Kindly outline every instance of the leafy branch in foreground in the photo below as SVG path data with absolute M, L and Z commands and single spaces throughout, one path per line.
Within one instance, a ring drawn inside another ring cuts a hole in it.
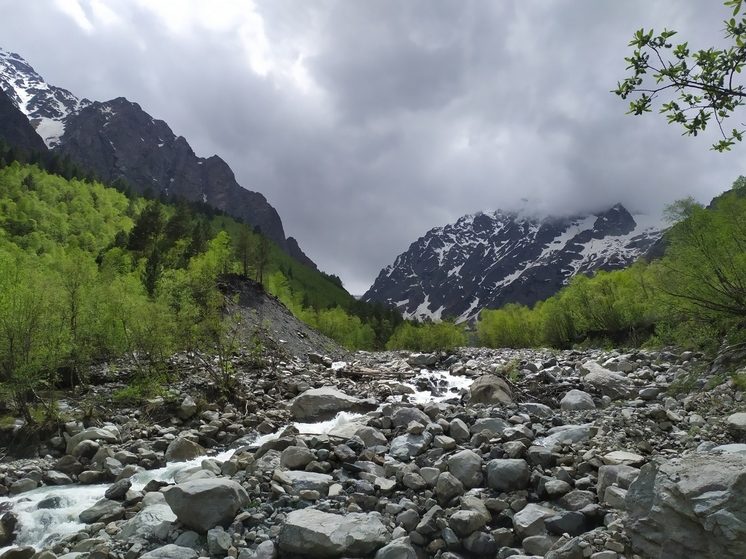
M 740 107 L 746 104 L 746 90 L 739 79 L 746 59 L 746 16 L 741 15 L 742 0 L 727 0 L 724 5 L 733 9 L 733 17 L 725 21 L 725 37 L 728 43 L 725 47 L 692 50 L 686 42 L 675 44 L 671 40 L 678 32 L 667 29 L 661 32 L 638 30 L 629 44 L 634 50 L 631 56 L 625 58 L 630 75 L 618 83 L 614 93 L 623 99 L 631 98 L 628 114 L 639 115 L 650 112 L 655 101 L 661 100 L 659 112 L 665 115 L 670 124 L 680 124 L 684 130 L 683 134 L 696 136 L 714 122 L 721 137 L 711 148 L 720 152 L 730 150 L 735 143 L 742 141 L 745 130 L 742 123 L 729 130 L 726 120 Z

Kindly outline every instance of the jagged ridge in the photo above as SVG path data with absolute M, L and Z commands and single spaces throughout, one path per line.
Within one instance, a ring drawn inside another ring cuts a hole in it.
M 207 158 L 197 157 L 185 138 L 175 135 L 164 121 L 154 119 L 137 104 L 121 97 L 105 102 L 94 102 L 78 98 L 67 90 L 49 85 L 20 55 L 0 50 L 0 85 L 20 111 L 24 113 L 48 147 L 91 170 L 108 183 L 121 178 L 139 192 L 151 191 L 203 202 L 255 226 L 298 261 L 315 268 L 315 264 L 302 251 L 295 240 L 287 239 L 279 215 L 262 194 L 248 190 L 238 184 L 230 167 L 217 155 Z
M 604 212 L 570 218 L 533 218 L 502 211 L 464 216 L 455 223 L 433 229 L 416 241 L 390 265 L 382 270 L 372 286 L 363 296 L 364 301 L 377 301 L 396 306 L 408 318 L 439 320 L 445 317 L 454 317 L 461 322 L 474 319 L 482 308 L 496 308 L 510 302 L 530 305 L 554 294 L 574 275 L 601 269 L 607 270 L 625 267 L 643 255 L 663 235 L 659 221 L 646 216 L 633 216 L 619 204 Z

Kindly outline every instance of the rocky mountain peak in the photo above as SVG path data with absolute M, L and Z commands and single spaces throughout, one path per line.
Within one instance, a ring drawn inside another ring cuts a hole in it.
M 263 233 L 294 258 L 311 267 L 317 267 L 303 252 L 296 241 L 286 239 L 282 222 L 277 212 L 262 194 L 243 188 L 226 162 L 216 155 L 205 158 L 197 156 L 185 138 L 175 135 L 166 122 L 154 118 L 138 104 L 122 97 L 103 102 L 80 99 L 65 89 L 50 85 L 20 55 L 0 50 L 0 86 L 8 95 L 12 102 L 26 117 L 47 146 L 71 159 L 109 183 L 122 179 L 138 192 L 161 193 L 207 204 L 260 229 Z
M 433 229 L 416 241 L 390 265 L 383 269 L 362 300 L 394 304 L 409 318 L 438 320 L 447 317 L 453 317 L 460 321 L 474 320 L 482 308 L 496 308 L 510 301 L 529 305 L 555 294 L 574 274 L 625 267 L 643 255 L 662 235 L 660 220 L 641 215 L 633 216 L 621 203 L 601 212 L 572 217 L 528 217 L 506 211 L 484 212 L 460 217 L 455 223 Z
M 17 54 L 0 49 L 0 87 L 6 92 L 18 109 L 26 115 L 30 122 L 49 148 L 58 146 L 65 129 L 65 123 L 68 116 L 90 104 L 90 100 L 78 98 L 66 89 L 50 85 L 41 77 L 27 61 Z

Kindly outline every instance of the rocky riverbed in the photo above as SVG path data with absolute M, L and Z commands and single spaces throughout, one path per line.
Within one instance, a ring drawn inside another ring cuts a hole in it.
M 746 558 L 746 412 L 743 392 L 726 373 L 715 377 L 701 356 L 690 352 L 485 350 L 464 348 L 451 354 L 357 353 L 340 362 L 318 354 L 267 364 L 262 369 L 244 370 L 236 359 L 240 383 L 231 405 L 214 404 L 210 383 L 199 370 L 187 370 L 185 359 L 173 358 L 177 374 L 166 395 L 136 408 L 114 407 L 110 395 L 126 381 L 115 367 L 105 371 L 86 397 L 61 402 L 69 419 L 62 429 L 32 448 L 34 457 L 0 463 L 0 559 L 106 559 L 230 557 L 239 559 L 365 557 L 380 559 L 544 557 L 558 559 L 695 558 Z

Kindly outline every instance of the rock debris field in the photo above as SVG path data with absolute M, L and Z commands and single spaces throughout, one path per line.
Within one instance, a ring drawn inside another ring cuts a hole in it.
M 112 409 L 105 416 L 73 421 L 35 449 L 37 456 L 0 463 L 0 559 L 193 559 L 200 557 L 249 559 L 365 557 L 379 559 L 443 558 L 660 559 L 743 559 L 746 555 L 746 405 L 740 388 L 726 374 L 716 375 L 700 354 L 668 351 L 586 351 L 492 350 L 464 348 L 450 354 L 355 353 L 342 362 L 317 354 L 281 361 L 254 372 L 239 372 L 240 388 L 232 405 L 218 406 L 205 397 L 206 382 L 198 369 L 184 373 L 165 396 L 141 407 Z M 90 389 L 101 399 L 122 384 L 113 368 L 110 377 Z M 65 403 L 74 418 L 77 403 Z

